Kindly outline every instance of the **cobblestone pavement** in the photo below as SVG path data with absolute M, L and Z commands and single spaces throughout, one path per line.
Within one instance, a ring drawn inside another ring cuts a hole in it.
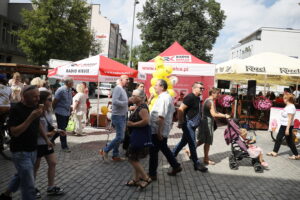
M 86 128 L 87 136 L 79 137 L 68 135 L 68 141 L 72 151 L 71 153 L 62 153 L 58 142 L 55 149 L 58 160 L 56 180 L 57 185 L 65 189 L 66 195 L 59 197 L 46 197 L 47 180 L 46 173 L 46 164 L 43 160 L 37 179 L 36 184 L 42 193 L 42 199 L 64 199 L 68 200 L 79 199 L 107 199 L 105 200 L 114 199 L 181 199 L 243 199 L 279 199 L 299 199 L 300 195 L 300 161 L 293 161 L 288 159 L 289 149 L 284 145 L 281 147 L 279 157 L 275 158 L 265 156 L 265 160 L 269 163 L 270 169 L 261 174 L 255 172 L 248 159 L 243 160 L 238 170 L 230 170 L 228 164 L 228 157 L 230 154 L 230 148 L 225 143 L 223 137 L 224 127 L 220 127 L 215 133 L 214 143 L 210 151 L 211 158 L 218 164 L 209 167 L 209 173 L 202 173 L 194 170 L 191 162 L 183 151 L 177 156 L 183 167 L 183 171 L 175 177 L 169 177 L 166 172 L 168 171 L 169 165 L 165 158 L 160 155 L 158 175 L 158 180 L 149 185 L 145 190 L 139 191 L 135 188 L 124 186 L 125 182 L 130 179 L 132 170 L 127 161 L 121 162 L 112 162 L 106 163 L 101 160 L 98 154 L 98 149 L 106 145 L 107 135 L 107 131 L 102 129 L 96 130 Z M 15 171 L 13 164 L 0 157 L 0 192 L 4 190 Z M 263 147 L 265 152 L 271 151 L 274 144 L 271 140 L 270 134 L 266 131 L 257 131 L 257 145 Z M 169 145 L 173 148 L 181 136 L 181 130 L 174 127 L 169 140 Z M 197 148 L 198 155 L 202 160 L 203 156 L 203 148 Z M 144 166 L 148 169 L 148 157 L 142 161 Z M 14 199 L 19 199 L 19 192 L 13 195 Z M 109 140 L 113 138 L 115 134 L 111 133 Z

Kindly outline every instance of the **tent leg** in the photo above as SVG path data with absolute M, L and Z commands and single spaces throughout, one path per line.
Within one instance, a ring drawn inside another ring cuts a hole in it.
M 98 82 L 97 80 L 98 83 L 97 88 L 98 86 L 97 91 L 98 91 L 97 98 L 97 129 L 99 126 L 99 111 L 100 97 L 100 77 L 98 74 Z
M 237 91 L 237 95 L 235 99 L 234 112 L 234 118 L 236 118 L 237 114 L 237 107 L 239 95 L 238 91 L 239 87 L 238 83 L 237 85 L 237 89 L 236 87 Z

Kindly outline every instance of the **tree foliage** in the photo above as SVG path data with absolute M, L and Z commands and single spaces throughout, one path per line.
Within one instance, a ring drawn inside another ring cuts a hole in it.
M 37 64 L 44 64 L 51 58 L 66 60 L 73 60 L 71 61 L 82 59 L 86 57 L 91 53 L 95 54 L 95 51 L 99 51 L 99 45 L 95 41 L 92 33 L 89 28 L 90 8 L 85 0 L 32 0 L 34 10 L 22 10 L 22 15 L 24 22 L 24 27 L 16 32 L 16 33 L 19 38 L 19 46 L 27 56 L 30 61 Z
M 224 11 L 220 9 L 220 4 L 213 0 L 147 0 L 143 8 L 143 12 L 138 13 L 137 17 L 139 21 L 138 28 L 140 28 L 142 32 L 141 36 L 142 40 L 141 55 L 141 60 L 150 60 L 170 46 L 174 41 L 178 41 L 185 48 L 197 57 L 208 62 L 211 62 L 212 57 L 209 53 L 213 46 L 224 24 L 225 16 Z

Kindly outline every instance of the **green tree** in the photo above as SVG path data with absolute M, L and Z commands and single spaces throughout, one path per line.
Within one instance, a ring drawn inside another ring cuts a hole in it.
M 90 7 L 85 0 L 32 0 L 34 10 L 22 10 L 22 15 L 24 22 L 24 27 L 16 32 L 16 33 L 19 38 L 19 46 L 27 56 L 28 60 L 39 65 L 44 64 L 51 58 L 66 60 L 77 60 L 85 58 L 90 54 L 96 54 L 95 51 L 99 51 L 99 44 L 94 40 L 93 33 L 89 30 L 90 11 Z
M 197 57 L 210 63 L 212 57 L 209 53 L 213 46 L 224 24 L 225 16 L 224 11 L 220 9 L 220 4 L 213 0 L 147 0 L 143 8 L 143 12 L 138 13 L 137 17 L 139 21 L 138 28 L 140 28 L 142 32 L 141 36 L 142 42 L 141 53 L 140 60 L 149 60 L 153 58 L 168 47 L 175 41 L 177 41 L 185 48 Z

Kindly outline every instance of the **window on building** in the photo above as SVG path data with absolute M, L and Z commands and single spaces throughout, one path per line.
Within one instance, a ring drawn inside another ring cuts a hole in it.
M 11 44 L 15 46 L 17 46 L 17 42 L 18 38 L 17 35 L 16 35 L 13 33 L 11 33 L 10 36 L 11 40 Z M 14 25 L 12 27 L 12 32 L 14 32 L 18 30 L 18 26 Z
M 2 32 L 2 41 L 3 43 L 7 43 L 8 41 L 8 36 L 9 24 L 5 22 L 3 23 Z
M 12 56 L 7 56 L 6 58 L 6 62 L 9 63 L 13 62 L 12 61 Z

